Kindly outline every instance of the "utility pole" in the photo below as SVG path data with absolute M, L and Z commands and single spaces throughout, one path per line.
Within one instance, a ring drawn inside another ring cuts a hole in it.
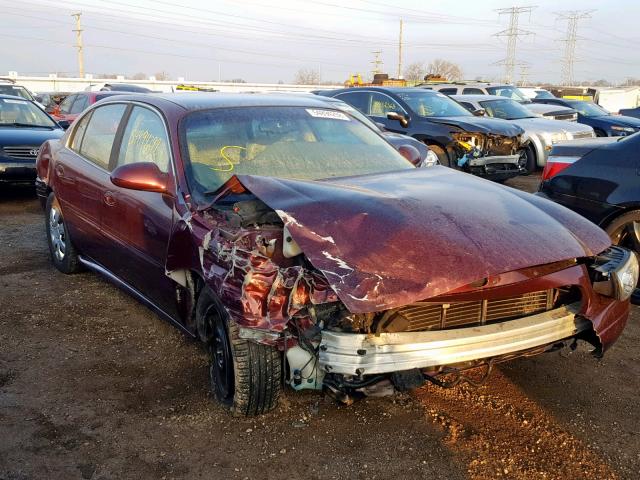
M 565 42 L 564 54 L 561 67 L 561 83 L 565 86 L 571 86 L 574 82 L 574 64 L 576 60 L 575 56 L 576 44 L 578 37 L 577 32 L 579 20 L 590 18 L 593 10 L 586 11 L 572 11 L 556 13 L 557 17 L 562 20 L 567 20 L 567 33 L 565 38 L 560 41 Z
M 400 79 L 402 78 L 402 58 L 403 36 L 403 21 L 401 18 L 400 21 L 399 35 L 398 56 L 398 67 L 397 78 Z
M 76 32 L 76 45 L 78 56 L 78 63 L 79 77 L 84 79 L 84 63 L 83 48 L 82 33 L 83 29 L 81 27 L 81 17 L 82 13 L 78 12 L 71 15 L 73 17 L 75 17 L 76 27 L 73 31 Z
M 374 56 L 374 60 L 370 62 L 373 66 L 373 68 L 372 72 L 374 76 L 377 74 L 382 73 L 380 66 L 383 65 L 383 61 L 380 59 L 381 51 L 373 51 Z
M 514 69 L 516 64 L 516 50 L 518 37 L 532 35 L 532 32 L 518 28 L 519 16 L 522 13 L 530 13 L 537 6 L 528 6 L 526 7 L 514 7 L 499 9 L 497 11 L 499 15 L 508 14 L 510 15 L 509 27 L 505 30 L 498 32 L 493 36 L 502 37 L 507 37 L 507 54 L 506 58 L 496 63 L 498 65 L 504 65 L 505 69 L 504 78 L 504 83 L 512 83 L 514 79 Z

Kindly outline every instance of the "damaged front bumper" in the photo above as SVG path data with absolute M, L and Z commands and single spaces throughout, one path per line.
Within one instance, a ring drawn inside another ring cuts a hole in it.
M 434 331 L 397 333 L 383 333 L 379 335 L 332 332 L 323 331 L 318 363 L 326 372 L 356 376 L 388 373 L 413 369 L 423 369 L 451 365 L 525 351 L 534 348 L 553 344 L 593 328 L 591 322 L 577 315 L 581 304 L 576 303 L 539 314 L 504 322 L 473 327 Z
M 493 155 L 491 156 L 480 157 L 470 159 L 467 167 L 470 173 L 493 180 L 504 180 L 515 177 L 526 171 L 520 163 L 520 155 Z

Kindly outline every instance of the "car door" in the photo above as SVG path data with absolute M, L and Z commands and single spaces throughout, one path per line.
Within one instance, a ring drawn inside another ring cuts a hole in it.
M 400 121 L 393 119 L 388 119 L 387 115 L 393 112 L 401 114 L 405 116 L 405 118 L 410 118 L 408 113 L 395 99 L 384 93 L 375 91 L 370 93 L 369 106 L 369 111 L 368 115 L 376 122 L 383 124 L 387 130 L 392 131 L 397 133 L 408 134 L 408 128 L 401 125 Z
M 53 169 L 55 193 L 61 205 L 72 240 L 82 254 L 98 261 L 104 257 L 106 246 L 100 230 L 100 211 L 106 186 L 110 183 L 109 168 L 112 149 L 117 130 L 126 108 L 125 104 L 114 104 L 100 107 L 89 112 L 81 118 L 71 133 L 67 145 L 57 152 Z
M 174 192 L 164 193 L 141 191 L 118 187 L 111 182 L 106 193 L 101 212 L 101 229 L 113 248 L 105 262 L 106 267 L 169 314 L 175 314 L 175 284 L 166 274 L 165 268 L 168 244 L 172 228 L 174 209 Z M 164 120 L 158 112 L 150 107 L 135 104 L 127 114 L 126 124 L 122 130 L 113 159 L 113 168 L 140 162 L 154 162 L 160 170 L 173 178 L 173 171 L 169 138 Z

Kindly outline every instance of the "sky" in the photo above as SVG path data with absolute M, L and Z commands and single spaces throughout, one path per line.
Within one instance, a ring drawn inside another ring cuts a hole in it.
M 504 67 L 495 64 L 506 56 L 506 39 L 493 34 L 508 28 L 509 16 L 499 14 L 496 9 L 535 5 L 531 13 L 519 15 L 519 28 L 533 33 L 517 40 L 517 62 L 527 62 L 529 82 L 559 82 L 567 23 L 555 14 L 571 10 L 590 11 L 590 17 L 579 22 L 574 78 L 578 81 L 605 79 L 619 83 L 629 77 L 640 78 L 640 31 L 636 27 L 640 13 L 640 0 L 621 0 L 606 3 L 601 0 L 542 0 L 519 4 L 496 0 L 351 0 L 347 2 L 339 0 L 244 0 L 240 1 L 156 0 L 0 0 L 0 75 L 13 70 L 22 75 L 45 75 L 54 71 L 76 76 L 78 69 L 72 13 L 82 11 L 85 72 L 94 74 L 111 73 L 130 75 L 140 72 L 150 75 L 163 71 L 174 77 L 203 81 L 241 79 L 250 82 L 292 82 L 299 68 L 319 69 L 323 81 L 343 82 L 351 74 L 370 75 L 375 51 L 381 51 L 382 70 L 395 76 L 398 64 L 399 20 L 403 19 L 403 65 L 440 58 L 460 64 L 466 78 L 502 79 Z M 521 68 L 516 66 L 515 80 L 519 79 Z

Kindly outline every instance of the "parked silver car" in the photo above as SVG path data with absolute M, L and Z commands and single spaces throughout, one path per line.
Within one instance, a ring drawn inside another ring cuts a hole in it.
M 502 97 L 509 98 L 527 106 L 533 112 L 555 120 L 573 121 L 577 121 L 577 113 L 574 109 L 552 105 L 538 103 L 534 103 L 516 87 L 512 85 L 498 83 L 480 82 L 457 82 L 453 83 L 441 83 L 439 84 L 429 83 L 418 85 L 422 88 L 435 90 L 448 96 L 461 95 L 494 95 Z
M 561 141 L 596 137 L 594 131 L 590 126 L 574 122 L 554 120 L 542 117 L 530 110 L 527 105 L 521 104 L 511 99 L 493 95 L 457 95 L 450 97 L 457 101 L 470 111 L 480 113 L 484 112 L 487 116 L 504 119 L 516 124 L 525 130 L 525 136 L 529 141 L 529 145 L 523 154 L 526 155 L 526 168 L 529 172 L 533 171 L 538 167 L 543 167 L 546 163 L 548 155 L 554 143 Z

